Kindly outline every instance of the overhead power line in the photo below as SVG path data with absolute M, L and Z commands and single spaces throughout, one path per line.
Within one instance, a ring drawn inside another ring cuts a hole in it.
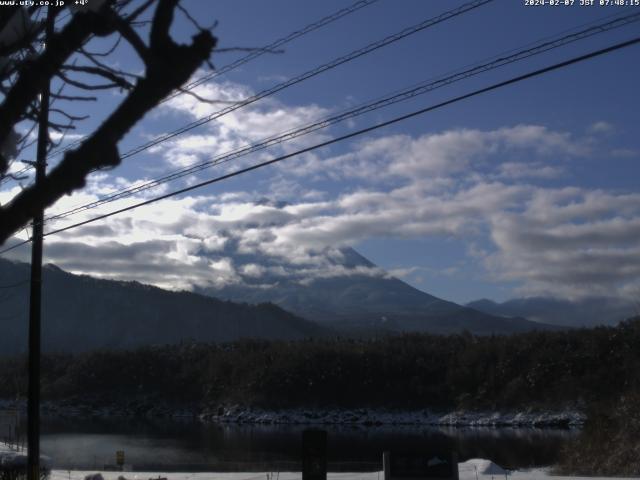
M 167 97 L 161 103 L 165 102 L 197 87 L 217 77 L 227 73 L 265 54 L 273 51 L 296 39 L 334 22 L 350 14 L 375 3 L 380 0 L 358 0 L 351 5 L 326 16 L 267 45 L 252 51 L 246 55 L 198 79 L 193 81 Z M 83 137 L 65 146 L 50 153 L 49 158 L 65 152 L 76 147 L 84 141 L 87 137 Z
M 424 108 L 391 119 L 293 152 L 217 177 L 144 201 L 58 229 L 47 232 L 45 236 L 53 235 L 86 225 L 106 218 L 191 191 L 274 164 L 301 154 L 313 151 L 339 142 L 365 134 L 390 125 L 451 105 L 466 99 L 470 98 L 557 70 L 640 43 L 640 37 L 636 37 L 630 40 L 597 50 L 499 82 Z M 32 241 L 29 239 L 5 249 L 0 252 L 2 254 Z
M 235 69 L 261 56 L 270 51 L 273 51 L 294 40 L 304 35 L 320 28 L 354 12 L 374 3 L 379 0 L 360 0 L 351 5 L 308 25 L 307 26 L 273 42 L 259 49 L 253 51 L 247 55 L 186 85 L 179 91 L 177 91 L 163 100 L 164 102 L 169 100 L 184 93 L 184 90 L 191 90 L 219 76 Z
M 17 180 L 23 174 L 27 172 L 33 168 L 31 165 L 24 167 L 18 171 L 10 173 L 0 179 L 0 186 L 4 184 L 6 182 L 10 180 Z
M 121 199 L 198 172 L 296 138 L 344 121 L 415 97 L 464 79 L 540 54 L 567 44 L 635 22 L 640 21 L 640 11 L 560 37 L 546 39 L 542 42 L 521 50 L 511 50 L 511 54 L 494 57 L 486 63 L 478 63 L 468 68 L 418 84 L 390 95 L 345 111 L 323 118 L 305 126 L 296 128 L 261 140 L 257 143 L 228 152 L 205 161 L 178 170 L 158 178 L 118 191 L 94 201 L 73 208 L 64 212 L 46 217 L 47 221 L 56 220 Z
M 29 165 L 16 172 L 0 177 L 0 186 L 7 182 L 11 180 L 18 180 L 17 176 L 18 177 L 23 174 L 34 168 L 33 166 Z M 56 17 L 55 22 L 55 26 L 59 26 L 63 21 L 71 15 L 71 12 L 67 12 L 60 17 Z M 41 10 L 37 10 L 35 21 L 38 22 Z
M 372 43 L 321 65 L 275 85 L 239 102 L 205 116 L 130 150 L 121 155 L 122 159 L 128 158 L 168 140 L 237 110 L 281 91 L 351 61 L 433 26 L 451 19 L 489 3 L 494 0 L 474 0 L 458 7 L 447 11 Z
M 183 134 L 198 127 L 251 104 L 318 75 L 405 38 L 409 36 L 475 9 L 495 0 L 473 0 L 454 9 L 447 11 L 372 43 L 298 75 L 236 103 L 185 125 L 173 131 L 160 136 L 142 145 L 135 147 L 121 155 L 122 160 L 128 158 L 175 137 Z
M 433 26 L 463 14 L 469 11 L 494 1 L 495 0 L 473 0 L 458 7 L 444 12 L 398 32 L 335 59 L 289 79 L 254 95 L 185 125 L 171 132 L 159 136 L 120 155 L 122 160 L 136 155 L 170 139 L 183 134 L 232 112 L 256 102 L 297 84 L 379 49 Z M 84 141 L 86 137 L 49 154 L 50 157 L 71 150 Z

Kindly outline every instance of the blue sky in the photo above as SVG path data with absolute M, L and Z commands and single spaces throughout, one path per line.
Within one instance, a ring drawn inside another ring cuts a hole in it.
M 270 274 L 342 275 L 329 260 L 339 247 L 352 246 L 384 269 L 422 290 L 449 300 L 464 302 L 484 297 L 500 300 L 527 295 L 553 295 L 570 298 L 592 295 L 640 297 L 640 195 L 638 191 L 640 47 L 636 46 L 459 103 L 267 168 L 68 233 L 47 238 L 46 259 L 72 271 L 117 279 L 135 279 L 171 288 L 223 284 L 265 274 L 265 266 L 238 261 L 238 253 L 270 258 Z M 95 174 L 86 190 L 60 201 L 50 212 L 61 212 L 143 179 L 148 179 L 393 92 L 611 15 L 636 12 L 638 8 L 562 6 L 528 7 L 522 1 L 498 0 L 413 35 L 226 116 L 125 161 L 117 170 Z M 286 45 L 284 53 L 265 55 L 196 89 L 201 96 L 236 102 L 298 74 L 464 3 L 459 1 L 381 0 Z M 118 202 L 56 222 L 58 227 L 278 155 L 439 102 L 530 70 L 639 35 L 640 21 L 449 86 L 276 147 Z M 203 26 L 216 22 L 220 48 L 264 46 L 352 3 L 344 1 L 228 1 L 206 2 L 191 0 L 182 3 Z M 121 152 L 223 107 L 182 95 L 159 107 L 134 129 L 120 147 Z M 110 92 L 88 111 L 93 117 L 79 126 L 79 133 L 88 133 L 121 97 Z M 137 71 L 141 64 L 124 46 L 110 58 L 114 64 Z M 179 14 L 173 31 L 177 38 L 188 39 L 195 29 Z M 245 54 L 221 51 L 211 58 L 218 69 Z M 7 201 L 18 189 L 15 183 L 1 186 L 0 201 Z

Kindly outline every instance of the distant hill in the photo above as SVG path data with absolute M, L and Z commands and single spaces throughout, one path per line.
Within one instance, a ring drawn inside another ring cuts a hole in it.
M 561 325 L 575 327 L 591 327 L 599 325 L 616 325 L 620 322 L 638 314 L 638 308 L 631 302 L 616 298 L 600 297 L 595 297 L 574 301 L 565 300 L 546 297 L 531 297 L 529 298 L 518 298 L 499 303 L 486 299 L 478 300 L 467 304 L 467 306 L 489 314 L 507 317 L 525 317 L 531 320 L 556 325 Z
M 215 289 L 204 289 L 200 292 L 220 298 L 251 303 L 272 302 L 293 313 L 323 325 L 328 325 L 349 333 L 375 332 L 379 333 L 407 331 L 446 334 L 467 330 L 475 334 L 516 333 L 539 329 L 552 329 L 556 327 L 519 318 L 505 318 L 466 307 L 439 298 L 419 290 L 396 278 L 385 275 L 376 276 L 355 273 L 327 278 L 319 278 L 305 283 L 280 277 L 261 278 L 259 287 L 248 283 Z M 374 264 L 351 248 L 343 248 L 341 258 L 334 259 L 336 265 L 346 271 L 357 272 L 359 267 L 365 269 L 377 268 Z M 268 289 L 264 284 L 272 284 Z
M 135 282 L 112 281 L 70 274 L 53 265 L 45 265 L 43 272 L 43 350 L 51 352 L 60 351 L 84 351 L 98 348 L 119 349 L 151 344 L 177 343 L 183 340 L 195 339 L 202 342 L 235 340 L 245 337 L 269 339 L 298 339 L 326 334 L 326 329 L 296 316 L 272 304 L 251 305 L 234 303 L 187 292 L 173 292 Z M 27 336 L 29 282 L 16 287 L 0 289 L 0 354 L 15 354 L 26 350 Z M 0 259 L 0 286 L 6 287 L 30 278 L 29 264 Z
M 207 342 L 231 341 L 243 338 L 282 339 L 288 340 L 336 334 L 362 336 L 402 332 L 424 332 L 447 334 L 467 330 L 476 334 L 506 334 L 559 327 L 517 318 L 509 318 L 463 306 L 434 297 L 390 276 L 356 274 L 317 279 L 307 284 L 279 278 L 272 288 L 254 288 L 250 285 L 237 285 L 218 290 L 208 290 L 197 293 L 169 291 L 139 283 L 98 279 L 83 275 L 73 275 L 49 263 L 43 271 L 43 351 L 56 352 L 133 348 L 144 345 L 174 343 L 191 340 Z M 21 283 L 16 287 L 0 289 L 0 354 L 15 354 L 26 350 L 29 284 L 20 282 L 29 278 L 29 264 L 0 259 L 0 287 Z M 344 269 L 376 266 L 351 249 L 343 249 L 344 257 L 338 261 Z

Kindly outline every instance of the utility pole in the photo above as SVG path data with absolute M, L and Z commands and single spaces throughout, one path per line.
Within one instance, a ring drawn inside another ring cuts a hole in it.
M 29 331 L 28 392 L 28 465 L 27 480 L 40 480 L 40 379 L 41 345 L 41 301 L 44 209 L 40 209 L 34 217 L 33 224 L 30 292 Z M 35 181 L 37 186 L 44 179 L 46 171 L 46 158 L 49 139 L 48 130 L 50 94 L 50 80 L 46 80 L 41 88 L 37 151 Z M 53 33 L 55 16 L 53 12 L 53 7 L 49 5 L 47 12 L 45 44 L 45 49 Z

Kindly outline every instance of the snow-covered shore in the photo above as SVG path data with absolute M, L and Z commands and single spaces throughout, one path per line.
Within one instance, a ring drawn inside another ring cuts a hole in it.
M 21 468 L 27 464 L 27 454 L 26 449 L 22 448 L 13 447 L 1 442 L 0 443 L 0 472 L 2 469 Z M 43 468 L 50 468 L 52 463 L 50 457 L 41 454 L 40 459 L 40 463 Z
M 159 479 L 176 480 L 301 480 L 301 472 L 200 472 L 196 473 L 190 472 L 179 473 L 169 472 L 121 472 L 105 471 L 99 472 L 105 480 L 118 480 L 121 476 L 128 480 L 155 480 Z M 527 470 L 508 471 L 487 459 L 471 459 L 459 464 L 459 480 L 473 480 L 506 478 L 517 480 L 549 479 L 556 480 L 609 480 L 615 477 L 581 477 L 559 476 L 552 475 L 550 468 L 542 468 Z M 22 465 L 26 464 L 26 452 L 12 449 L 0 443 L 0 467 L 17 464 Z M 345 472 L 335 473 L 327 474 L 328 480 L 383 480 L 383 472 Z M 69 470 L 51 470 L 50 480 L 84 480 L 87 475 L 99 473 L 95 471 Z M 51 459 L 43 456 L 41 461 L 46 465 L 50 464 Z
M 453 427 L 500 427 L 577 428 L 584 424 L 586 416 L 578 410 L 564 410 L 560 411 L 536 410 L 503 412 L 487 411 L 468 411 L 438 412 L 426 409 L 416 410 L 395 410 L 359 408 L 352 409 L 338 408 L 298 408 L 275 410 L 247 407 L 241 405 L 219 406 L 212 408 L 203 408 L 195 406 L 175 407 L 144 401 L 131 401 L 125 404 L 106 406 L 80 402 L 67 402 L 61 403 L 45 402 L 42 407 L 43 415 L 55 417 L 77 417 L 82 418 L 103 417 L 129 417 L 191 419 L 207 422 L 229 424 L 353 425 L 369 426 L 392 425 L 415 425 Z M 0 411 L 8 409 L 24 410 L 26 406 L 21 403 L 0 401 Z
M 246 408 L 234 406 L 202 413 L 199 417 L 203 421 L 223 423 L 286 424 L 337 424 L 370 426 L 381 425 L 420 425 L 474 427 L 557 427 L 580 427 L 586 420 L 585 414 L 575 411 L 551 412 L 547 411 L 537 412 L 473 412 L 461 411 L 440 413 L 427 410 L 407 411 L 394 411 L 370 409 L 328 409 L 324 410 L 308 409 L 294 409 L 278 411 Z
M 301 480 L 301 472 L 250 472 L 216 473 L 207 472 L 193 473 L 139 472 L 100 472 L 105 480 L 116 480 L 122 475 L 128 480 L 154 480 L 161 478 L 169 480 Z M 504 478 L 516 480 L 540 480 L 544 479 L 557 480 L 612 480 L 614 477 L 579 477 L 557 476 L 552 475 L 549 469 L 538 469 L 514 471 L 505 471 L 499 466 L 488 460 L 482 459 L 471 459 L 459 464 L 459 480 L 466 480 L 499 479 Z M 327 480 L 381 480 L 385 477 L 382 472 L 342 472 L 340 473 L 328 473 Z M 93 471 L 75 471 L 53 470 L 51 476 L 51 480 L 84 480 L 85 476 L 97 472 Z

